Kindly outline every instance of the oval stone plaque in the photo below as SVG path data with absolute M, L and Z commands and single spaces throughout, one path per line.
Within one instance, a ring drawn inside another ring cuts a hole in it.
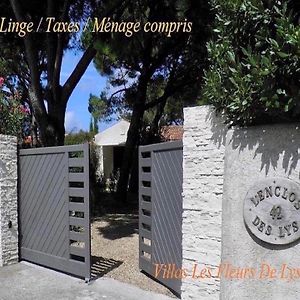
M 292 180 L 284 178 L 267 178 L 256 183 L 249 189 L 244 202 L 244 219 L 247 226 L 252 233 L 261 240 L 268 243 L 281 245 L 288 244 L 295 241 L 300 238 L 300 185 Z

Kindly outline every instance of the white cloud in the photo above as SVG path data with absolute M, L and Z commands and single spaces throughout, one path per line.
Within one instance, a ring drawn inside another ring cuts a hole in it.
M 82 127 L 76 116 L 75 112 L 73 111 L 67 111 L 65 117 L 65 124 L 66 132 L 68 133 L 72 132 L 76 132 Z

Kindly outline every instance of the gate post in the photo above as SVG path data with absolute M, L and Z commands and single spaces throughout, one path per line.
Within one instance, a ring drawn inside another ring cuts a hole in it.
M 16 137 L 0 135 L 0 267 L 18 262 L 18 220 L 17 197 L 17 141 Z
M 221 224 L 223 181 L 224 167 L 225 141 L 227 129 L 221 116 L 217 116 L 211 106 L 199 106 L 199 107 L 184 108 L 183 165 L 183 222 L 182 226 L 183 234 L 183 268 L 190 274 L 183 279 L 182 286 L 182 299 L 204 299 L 215 300 L 219 299 L 220 281 L 215 272 L 221 261 Z

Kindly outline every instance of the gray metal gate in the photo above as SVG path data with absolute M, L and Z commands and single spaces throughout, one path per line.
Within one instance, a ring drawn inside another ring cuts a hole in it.
M 20 258 L 35 263 L 88 279 L 90 278 L 90 222 L 89 199 L 89 144 L 80 145 L 20 150 L 19 157 L 19 173 L 20 177 L 19 188 L 19 212 L 20 234 Z
M 169 142 L 167 143 L 156 144 L 145 146 L 141 146 L 139 150 L 139 263 L 140 269 L 144 271 L 180 295 L 181 284 L 180 273 L 182 266 L 182 179 L 183 174 L 182 167 L 182 142 Z

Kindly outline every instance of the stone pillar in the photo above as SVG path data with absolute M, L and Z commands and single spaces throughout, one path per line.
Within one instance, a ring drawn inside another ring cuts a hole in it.
M 199 106 L 201 107 L 185 108 L 184 112 L 183 163 L 183 268 L 187 270 L 188 276 L 182 281 L 182 299 L 204 299 L 215 300 L 219 299 L 219 280 L 215 275 L 215 270 L 220 265 L 221 251 L 221 219 L 223 184 L 224 162 L 225 141 L 227 129 L 221 118 L 216 116 L 212 108 L 208 106 Z M 202 269 L 206 269 L 206 278 L 192 278 L 193 268 L 197 267 L 197 276 Z
M 17 197 L 17 140 L 15 137 L 0 135 L 0 267 L 18 262 L 18 220 Z
M 224 190 L 222 221 L 222 253 L 221 300 L 258 299 L 291 300 L 300 299 L 299 281 L 300 277 L 300 246 L 299 239 L 291 243 L 284 244 L 284 240 L 298 234 L 300 225 L 294 226 L 295 221 L 299 222 L 298 212 L 300 200 L 300 175 L 299 171 L 300 163 L 300 130 L 299 124 L 275 124 L 277 125 L 258 126 L 246 128 L 237 128 L 229 130 L 226 143 Z M 293 197 L 289 198 L 283 194 L 290 193 L 287 181 L 294 182 L 292 187 L 299 185 Z M 278 218 L 272 217 L 272 210 L 273 206 L 282 207 L 282 215 Z M 250 226 L 245 221 L 252 211 Z M 274 234 L 278 242 L 268 243 Z M 295 215 L 288 215 L 286 208 L 290 209 Z M 254 204 L 249 208 L 247 203 L 251 203 L 253 198 Z M 255 221 L 255 216 L 259 216 L 260 223 Z M 281 237 L 279 227 L 281 227 L 284 237 Z M 263 201 L 257 205 L 256 199 Z M 267 191 L 271 191 L 271 195 Z

